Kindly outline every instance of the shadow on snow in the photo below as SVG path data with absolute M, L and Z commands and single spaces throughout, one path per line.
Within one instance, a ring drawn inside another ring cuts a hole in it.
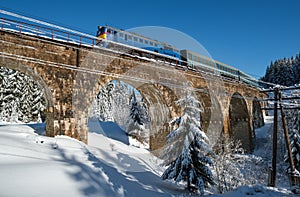
M 111 121 L 105 122 L 99 121 L 98 119 L 94 119 L 90 118 L 88 122 L 89 132 L 93 132 L 96 133 L 101 134 L 107 137 L 121 142 L 127 145 L 129 145 L 129 140 L 128 136 L 125 131 L 118 126 L 119 125 L 114 122 L 109 122 Z

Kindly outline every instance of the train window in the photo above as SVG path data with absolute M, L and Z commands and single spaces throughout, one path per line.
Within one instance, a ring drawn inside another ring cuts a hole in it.
M 188 53 L 188 59 L 192 60 L 192 54 Z
M 154 44 L 154 43 L 150 41 L 150 45 L 153 46 Z
M 123 33 L 119 33 L 119 37 L 123 38 L 124 34 Z
M 127 40 L 128 35 L 127 34 L 123 34 L 125 35 L 125 40 Z
M 139 41 L 141 43 L 143 43 L 143 39 L 140 38 Z
M 145 44 L 148 44 L 148 40 L 145 40 Z
M 132 36 L 130 35 L 128 35 L 128 40 L 132 40 Z
M 158 47 L 158 44 L 156 43 L 153 45 L 156 47 Z
M 197 62 L 198 62 L 198 57 L 196 56 L 192 57 L 195 58 L 193 60 Z
M 138 42 L 138 38 L 137 37 L 133 37 L 134 41 L 137 42 Z

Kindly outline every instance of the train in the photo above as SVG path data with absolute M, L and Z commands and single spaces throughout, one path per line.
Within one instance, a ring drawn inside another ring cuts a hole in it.
M 99 26 L 96 35 L 97 39 L 97 44 L 106 47 L 111 47 L 114 45 L 111 43 L 120 43 L 126 46 L 127 45 L 135 47 L 143 50 L 136 51 L 132 51 L 132 53 L 135 53 L 140 56 L 153 58 L 153 52 L 162 55 L 160 59 L 169 61 L 178 65 L 184 66 L 190 70 L 199 71 L 205 71 L 212 72 L 222 77 L 228 78 L 243 82 L 248 84 L 252 86 L 258 87 L 258 81 L 254 78 L 238 69 L 223 63 L 204 56 L 196 53 L 190 50 L 184 49 L 179 49 L 176 47 L 166 43 L 143 36 L 132 32 L 127 31 L 112 27 L 105 25 L 107 26 Z M 144 52 L 149 50 L 151 53 Z M 107 41 L 113 41 L 111 42 L 105 42 Z

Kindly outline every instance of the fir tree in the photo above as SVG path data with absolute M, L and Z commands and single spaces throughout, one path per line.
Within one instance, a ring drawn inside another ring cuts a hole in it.
M 0 87 L 0 120 L 8 122 L 25 122 L 23 123 L 31 122 L 35 122 L 39 121 L 40 114 L 45 108 L 46 103 L 44 97 L 43 93 L 35 81 L 21 72 L 10 69 L 4 67 L 0 67 L 0 80 L 1 78 Z
M 289 135 L 292 152 L 293 160 L 296 168 L 300 173 L 300 112 L 297 110 L 287 110 L 285 114 L 286 116 L 289 131 Z M 285 161 L 288 162 L 288 154 L 286 154 L 285 157 Z
M 145 108 L 143 107 L 146 107 L 140 104 L 143 102 L 138 102 L 136 97 L 136 93 L 133 91 L 131 98 L 130 105 L 130 118 L 129 122 L 128 131 L 127 129 L 128 134 L 134 137 L 140 141 L 143 142 L 147 142 L 147 135 L 146 137 L 144 131 L 145 129 L 145 124 L 148 122 L 147 115 Z
M 130 109 L 128 106 L 130 102 L 131 89 L 128 85 L 123 82 L 119 81 L 115 81 L 115 87 L 113 91 L 112 110 L 112 115 L 117 124 L 125 131 L 127 131 L 130 117 Z
M 295 130 L 293 130 L 289 136 L 290 137 L 290 141 L 292 149 L 292 153 L 293 159 L 296 169 L 300 172 L 300 138 L 299 131 Z M 287 158 L 286 161 L 288 161 Z
M 208 144 L 208 139 L 204 132 L 201 130 L 199 117 L 200 111 L 200 103 L 192 96 L 190 95 L 176 102 L 184 108 L 184 112 L 180 119 L 179 127 L 170 133 L 168 136 L 166 147 L 164 148 L 162 158 L 165 158 L 165 164 L 169 166 L 162 175 L 162 179 L 172 179 L 178 182 L 183 181 L 187 183 L 187 190 L 193 191 L 194 189 L 202 194 L 204 193 L 204 187 L 214 183 L 212 173 L 208 165 L 213 165 L 212 161 L 207 155 L 212 153 L 212 152 Z
M 99 120 L 104 121 L 113 121 L 112 110 L 112 100 L 113 96 L 112 93 L 114 88 L 114 84 L 113 82 L 109 82 L 106 86 L 101 89 L 97 95 L 92 107 L 90 114 L 90 117 L 99 118 Z

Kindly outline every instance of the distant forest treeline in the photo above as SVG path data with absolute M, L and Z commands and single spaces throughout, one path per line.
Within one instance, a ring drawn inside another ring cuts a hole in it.
M 279 59 L 273 62 L 271 62 L 270 66 L 267 67 L 265 75 L 260 79 L 263 81 L 281 85 L 288 86 L 292 86 L 300 83 L 300 53 L 298 54 L 297 54 L 295 58 L 293 56 L 289 58 L 284 57 L 283 59 Z

